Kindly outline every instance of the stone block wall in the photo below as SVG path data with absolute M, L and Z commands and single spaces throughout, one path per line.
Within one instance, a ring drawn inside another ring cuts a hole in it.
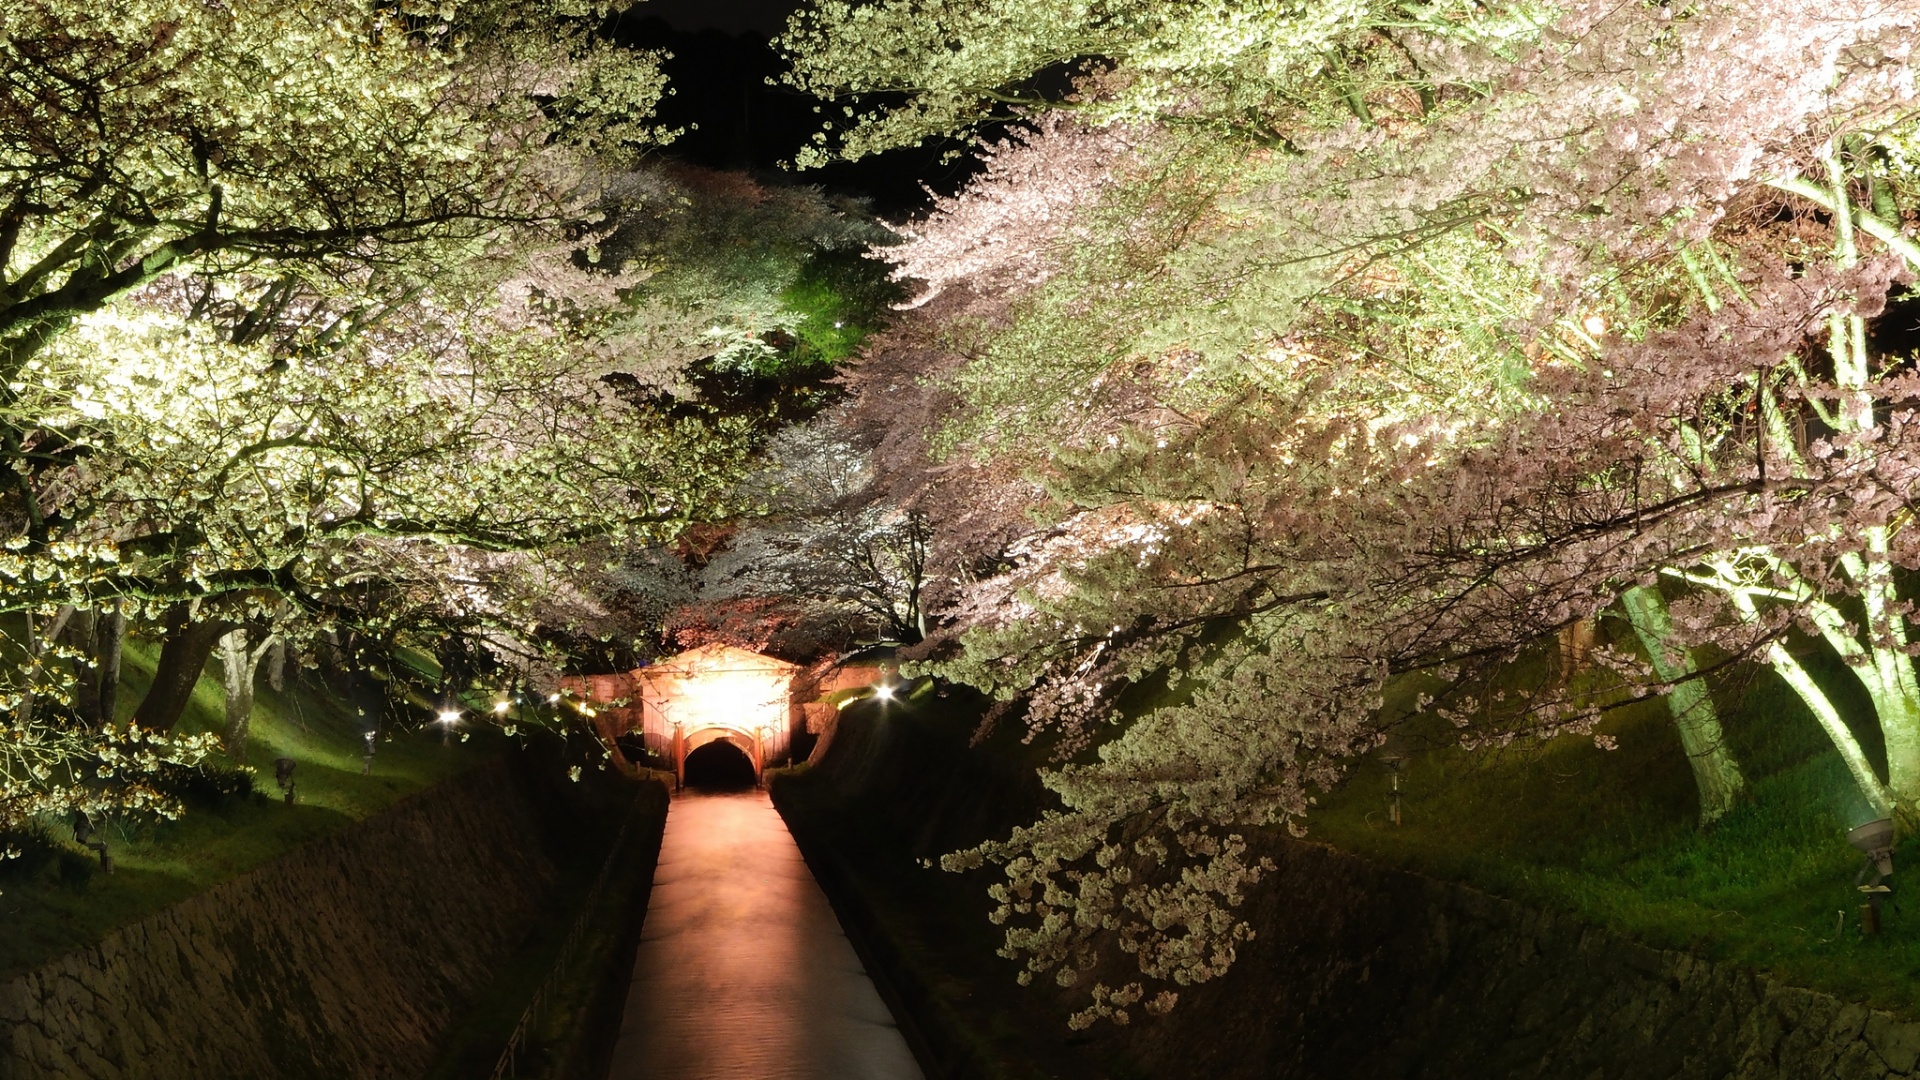
M 1780 981 L 1750 968 L 1643 945 L 1624 935 L 1275 832 L 1249 838 L 1278 868 L 1250 892 L 1243 914 L 1257 932 L 1226 977 L 1182 990 L 1178 1009 L 1159 1019 L 1136 1010 L 1128 1026 L 1101 1025 L 1065 1040 L 1082 1071 L 1055 1075 L 1171 1080 L 1920 1080 L 1920 1023 Z M 863 808 L 911 824 L 912 851 L 874 853 L 870 858 L 930 857 L 1004 831 L 1038 812 L 1031 774 L 966 744 L 965 733 L 849 709 L 812 777 Z M 900 950 L 890 941 L 863 943 L 943 1048 L 953 1076 L 1014 1076 L 965 1055 L 966 1034 L 943 1029 L 937 996 L 952 989 L 885 960 Z M 1086 1000 L 1067 991 L 1029 1018 L 1044 1038 L 1065 1036 L 1064 1016 Z M 839 904 L 856 902 L 862 863 L 855 857 L 818 876 Z M 1138 976 L 1128 963 L 1116 962 L 1089 975 L 1113 985 Z M 850 931 L 872 933 L 873 920 L 852 920 Z M 1012 992 L 1012 987 L 975 986 L 973 993 Z M 808 821 L 794 828 L 806 846 Z
M 96 945 L 0 983 L 0 1076 L 8 1080 L 297 1080 L 412 1080 L 427 1071 L 459 1008 L 488 986 L 498 965 L 518 947 L 556 881 L 526 781 L 505 763 L 477 770 L 111 934 Z
M 1268 837 L 1279 872 L 1252 892 L 1247 914 L 1258 933 L 1227 977 L 1183 992 L 1180 1007 L 1163 1020 L 1138 1023 L 1119 1037 L 1151 1076 L 1239 1080 L 1283 1076 L 1300 1080 L 1496 1080 L 1880 1080 L 1920 1076 L 1920 1024 L 1777 980 L 1742 966 L 1709 962 L 1689 953 L 1650 948 L 1622 935 L 1487 895 L 1474 889 L 1380 866 L 1321 846 Z

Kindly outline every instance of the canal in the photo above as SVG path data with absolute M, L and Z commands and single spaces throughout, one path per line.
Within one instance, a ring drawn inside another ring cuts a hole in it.
M 922 1072 L 765 791 L 733 793 L 683 792 L 671 806 L 609 1080 L 920 1080 Z

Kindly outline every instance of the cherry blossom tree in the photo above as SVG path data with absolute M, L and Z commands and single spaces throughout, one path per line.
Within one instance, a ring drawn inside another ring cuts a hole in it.
M 1042 196 L 1003 171 L 935 217 L 902 257 L 932 284 L 992 277 L 995 239 L 971 220 L 1022 220 L 996 293 L 922 308 L 950 321 L 932 337 L 946 354 L 931 453 L 1023 461 L 1053 495 L 1002 573 L 966 587 L 926 668 L 1026 703 L 1028 720 L 1066 755 L 1097 746 L 1097 759 L 1048 771 L 1063 810 L 949 862 L 1003 864 L 1008 953 L 1071 985 L 1113 944 L 1136 959 L 1141 981 L 1097 987 L 1076 1022 L 1171 1006 L 1173 987 L 1218 975 L 1248 931 L 1230 911 L 1260 872 L 1234 830 L 1301 819 L 1352 760 L 1405 718 L 1383 710 L 1389 679 L 1433 687 L 1412 708 L 1453 721 L 1468 745 L 1596 731 L 1598 705 L 1548 688 L 1504 702 L 1498 676 L 1544 637 L 1624 602 L 1651 661 L 1616 660 L 1669 695 L 1710 816 L 1738 795 L 1739 777 L 1705 708 L 1694 645 L 1712 642 L 1735 656 L 1789 657 L 1782 634 L 1827 620 L 1897 707 L 1911 678 L 1891 567 L 1908 565 L 1891 524 L 1907 496 L 1902 376 L 1864 359 L 1865 328 L 1905 270 L 1897 260 L 1847 254 L 1855 227 L 1899 248 L 1914 5 L 1829 13 L 1743 0 L 1677 9 L 1588 5 L 1384 26 L 1383 8 L 1327 24 L 1338 61 L 1286 65 L 1233 115 L 1212 59 L 1167 64 L 1141 41 L 1210 27 L 1144 15 L 1109 26 L 1074 11 L 1007 45 L 946 48 L 1013 14 L 985 3 L 942 5 L 920 30 L 894 27 L 907 7 L 819 8 L 787 40 L 835 25 L 845 47 L 799 77 L 829 91 L 908 90 L 906 106 L 855 116 L 847 154 L 974 121 L 1011 87 L 1064 57 L 1108 58 L 1066 104 L 1125 144 L 1102 162 L 1055 162 L 1083 182 Z M 1163 679 L 1175 704 L 1121 717 L 1116 693 Z M 1796 212 L 1794 199 L 1825 201 L 1837 238 Z M 1725 618 L 1704 588 L 1747 599 L 1751 618 Z M 1870 614 L 1861 626 L 1823 614 L 1853 595 Z M 1051 120 L 1025 143 L 1036 158 L 1068 129 Z M 1655 588 L 1662 578 L 1694 583 L 1671 604 Z M 1828 399 L 1854 403 L 1854 420 L 1833 423 Z
M 624 442 L 635 412 L 597 379 L 607 369 L 578 316 L 615 298 L 616 277 L 578 273 L 572 262 L 603 167 L 665 138 L 645 121 L 662 87 L 654 56 L 598 44 L 593 31 L 605 4 L 388 3 L 345 12 L 277 2 L 98 5 L 32 0 L 0 13 L 0 449 L 10 480 L 0 504 L 7 531 L 0 602 L 8 626 L 0 686 L 10 726 L 0 754 L 0 821 L 78 807 L 171 810 L 149 778 L 161 767 L 198 762 L 210 740 L 166 735 L 217 639 L 239 625 L 309 633 L 341 618 L 354 584 L 392 568 L 395 545 L 426 540 L 484 547 L 546 547 L 608 532 L 673 528 L 731 459 L 708 425 L 660 416 L 654 442 Z M 160 671 L 131 728 L 115 723 L 119 640 L 127 623 L 164 634 Z

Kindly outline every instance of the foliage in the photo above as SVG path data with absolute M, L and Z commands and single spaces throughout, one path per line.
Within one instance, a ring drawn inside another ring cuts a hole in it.
M 749 480 L 770 515 L 744 527 L 700 571 L 701 600 L 730 602 L 746 596 L 781 596 L 811 609 L 802 616 L 817 623 L 855 622 L 869 626 L 884 639 L 912 643 L 924 636 L 922 597 L 925 585 L 929 531 L 924 514 L 895 506 L 872 491 L 872 469 L 866 455 L 821 423 L 784 432 L 768 450 L 772 466 Z
M 840 360 L 883 314 L 890 299 L 882 263 L 859 257 L 896 239 L 859 204 L 804 187 L 769 187 L 736 175 L 676 166 L 630 173 L 608 188 L 611 231 L 599 245 L 597 257 L 611 267 L 630 269 L 638 278 L 611 333 L 618 351 L 641 357 L 665 377 L 704 358 L 720 370 L 773 375 L 786 365 L 815 366 Z
M 998 0 L 894 0 L 870 5 L 823 0 L 796 14 L 778 43 L 793 66 L 788 83 L 830 101 L 845 102 L 800 161 L 807 165 L 911 144 L 1018 110 L 1067 106 L 1103 123 L 1118 119 L 1176 119 L 1268 139 L 1285 139 L 1294 124 L 1322 122 L 1331 115 L 1368 114 L 1370 82 L 1429 80 L 1433 57 L 1420 51 L 1429 43 L 1497 52 L 1534 37 L 1553 9 L 1530 3 L 1453 6 L 1349 0 L 1333 3 L 1262 0 L 1257 3 L 1051 0 L 1038 4 Z M 1075 88 L 1069 75 L 1092 73 Z
M 980 292 L 927 306 L 947 404 L 934 403 L 933 455 L 1020 462 L 1052 496 L 1035 517 L 1011 499 L 997 572 L 965 587 L 925 668 L 1024 703 L 1028 724 L 1059 739 L 1061 763 L 1044 777 L 1065 809 L 948 862 L 1000 862 L 1007 951 L 1070 986 L 1108 946 L 1133 954 L 1142 980 L 1093 990 L 1078 1025 L 1224 971 L 1246 931 L 1230 914 L 1261 870 L 1234 830 L 1301 820 L 1354 760 L 1415 716 L 1446 720 L 1467 747 L 1598 731 L 1599 707 L 1558 680 L 1489 692 L 1490 677 L 1552 633 L 1604 612 L 1626 588 L 1727 560 L 1775 575 L 1731 585 L 1773 606 L 1746 620 L 1696 594 L 1674 605 L 1675 640 L 1761 658 L 1794 621 L 1818 631 L 1825 610 L 1866 610 L 1852 654 L 1888 688 L 1913 681 L 1890 568 L 1917 565 L 1897 527 L 1912 489 L 1904 357 L 1868 358 L 1865 328 L 1910 266 L 1861 253 L 1856 230 L 1906 256 L 1904 159 L 1914 78 L 1904 59 L 1920 8 L 1811 13 L 1757 0 L 1673 8 L 1572 4 L 1554 12 L 1425 13 L 1387 29 L 1384 9 L 1333 13 L 1311 64 L 1256 12 L 1271 81 L 1225 73 L 1169 45 L 1211 24 L 1123 11 L 1106 25 L 1075 9 L 1008 41 L 953 28 L 1010 24 L 1013 12 L 986 2 L 925 5 L 926 27 L 896 25 L 910 5 L 818 6 L 786 39 L 831 59 L 799 76 L 818 88 L 907 90 L 905 106 L 857 118 L 847 153 L 974 121 L 980 103 L 1058 60 L 1104 56 L 1110 66 L 1078 84 L 1074 123 L 1052 120 L 995 151 L 985 177 L 919 228 L 901 266 L 938 289 Z M 1122 718 L 1115 697 L 1155 679 L 1174 688 L 1168 705 Z M 1672 689 L 1643 660 L 1616 652 L 1607 660 L 1655 694 Z M 1389 708 L 1389 680 L 1414 676 L 1427 691 Z M 1902 713 L 1879 709 L 1891 754 L 1901 745 Z M 805 36 L 831 24 L 845 34 L 833 49 Z M 1856 420 L 1835 423 L 1826 401 L 1852 401 Z
M 662 88 L 653 54 L 615 49 L 594 36 L 608 5 L 489 2 L 377 5 L 348 12 L 266 0 L 214 5 L 166 0 L 116 7 L 37 0 L 0 14 L 0 376 L 0 453 L 7 465 L 0 606 L 7 633 L 0 685 L 9 731 L 0 751 L 0 820 L 82 809 L 175 813 L 179 803 L 151 782 L 159 770 L 198 768 L 212 741 L 170 734 L 215 640 L 236 626 L 274 633 L 310 657 L 330 638 L 385 643 L 463 633 L 523 657 L 541 652 L 531 614 L 557 574 L 582 565 L 585 543 L 664 537 L 707 509 L 750 451 L 756 435 L 736 420 L 630 400 L 605 376 L 633 371 L 607 342 L 608 315 L 634 280 L 575 255 L 592 244 L 607 171 L 668 136 L 645 122 Z M 79 630 L 122 621 L 164 633 L 159 673 L 128 728 L 87 699 L 120 645 Z

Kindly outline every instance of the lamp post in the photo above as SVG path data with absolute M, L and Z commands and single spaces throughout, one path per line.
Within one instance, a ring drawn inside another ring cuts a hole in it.
M 1402 825 L 1402 806 L 1401 775 L 1408 759 L 1403 753 L 1389 752 L 1380 755 L 1380 761 L 1390 770 L 1390 792 L 1389 811 L 1391 823 L 1395 826 Z

